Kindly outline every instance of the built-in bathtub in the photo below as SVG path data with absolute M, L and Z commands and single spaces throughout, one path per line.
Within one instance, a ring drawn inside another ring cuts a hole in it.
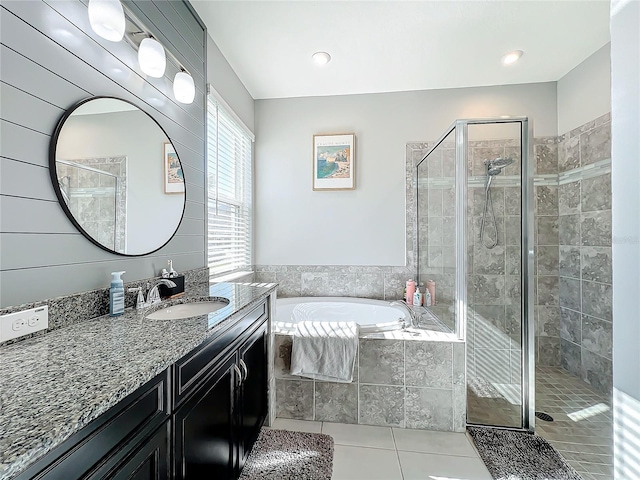
M 275 384 L 274 415 L 283 418 L 452 431 L 465 431 L 466 416 L 465 346 L 450 329 L 428 310 L 421 309 L 421 328 L 403 328 L 408 314 L 404 306 L 394 306 L 385 301 L 343 297 L 299 297 L 277 299 L 272 330 L 273 336 L 272 379 Z M 348 384 L 321 381 L 290 375 L 291 351 L 298 318 L 317 321 L 356 321 L 360 326 L 359 347 L 353 382 Z
M 277 299 L 276 317 L 274 327 L 278 333 L 293 334 L 297 321 L 344 322 L 354 321 L 359 325 L 360 336 L 374 333 L 401 330 L 404 326 L 410 324 L 408 311 L 403 306 L 395 306 L 385 301 L 366 299 L 342 297 L 298 297 Z

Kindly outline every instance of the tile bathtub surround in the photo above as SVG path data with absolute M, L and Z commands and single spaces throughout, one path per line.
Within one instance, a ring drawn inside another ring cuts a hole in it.
M 8 307 L 0 309 L 0 315 L 46 305 L 49 307 L 49 325 L 48 329 L 26 336 L 0 343 L 0 347 L 22 341 L 85 320 L 109 314 L 109 287 L 103 289 L 84 292 L 17 306 Z M 209 285 L 209 271 L 208 267 L 181 272 L 185 277 L 185 291 L 189 294 L 198 294 L 206 295 Z M 155 277 L 142 280 L 124 283 L 125 293 L 128 289 L 142 286 L 146 290 L 146 282 L 152 282 L 162 277 Z M 126 293 L 125 298 L 125 308 L 134 307 L 137 294 Z M 104 284 L 109 285 L 110 279 L 106 278 Z
M 611 144 L 610 116 L 606 115 L 562 136 L 560 144 L 560 184 L 558 193 L 559 217 L 559 250 L 560 280 L 559 299 L 561 311 L 560 335 L 562 339 L 560 348 L 562 366 L 576 376 L 607 395 L 611 393 L 612 383 L 612 261 L 610 148 Z
M 360 338 L 358 360 L 353 382 L 349 384 L 319 381 L 290 375 L 292 336 L 276 334 L 274 340 L 274 364 L 276 388 L 276 415 L 280 418 L 336 422 L 366 425 L 389 426 L 448 431 L 465 431 L 466 400 L 464 354 L 465 344 L 460 342 L 380 339 Z
M 0 362 L 3 366 L 3 373 L 0 379 L 0 426 L 0 478 L 11 478 L 85 426 L 218 331 L 219 327 L 250 312 L 252 307 L 274 291 L 276 286 L 257 287 L 235 284 L 216 284 L 208 292 L 211 296 L 228 298 L 231 302 L 228 306 L 212 314 L 175 321 L 145 321 L 136 310 L 127 309 L 123 316 L 114 318 L 106 316 L 75 323 L 42 336 L 0 349 Z

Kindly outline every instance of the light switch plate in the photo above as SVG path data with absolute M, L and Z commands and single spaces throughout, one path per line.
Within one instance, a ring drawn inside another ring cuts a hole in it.
M 12 313 L 0 316 L 0 342 L 2 342 L 16 338 L 48 328 L 48 306 L 43 306 Z

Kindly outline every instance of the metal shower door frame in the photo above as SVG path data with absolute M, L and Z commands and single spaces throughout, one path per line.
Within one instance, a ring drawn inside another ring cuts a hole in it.
M 416 165 L 416 180 L 419 166 L 451 133 L 455 131 L 455 179 L 456 247 L 455 304 L 456 335 L 462 340 L 466 340 L 468 306 L 467 297 L 467 225 L 468 137 L 468 125 L 507 124 L 519 123 L 521 136 L 521 298 L 521 401 L 521 427 L 517 428 L 488 425 L 473 425 L 532 432 L 535 430 L 535 357 L 534 288 L 533 284 L 534 262 L 534 197 L 533 126 L 528 117 L 514 116 L 495 118 L 466 119 L 456 120 L 436 142 Z

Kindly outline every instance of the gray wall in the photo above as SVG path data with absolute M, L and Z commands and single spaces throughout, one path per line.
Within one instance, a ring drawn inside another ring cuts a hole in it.
M 256 248 L 255 263 L 263 265 L 405 265 L 405 149 L 407 142 L 438 138 L 455 119 L 460 118 L 508 115 L 527 115 L 534 119 L 536 136 L 557 135 L 556 83 L 522 85 L 312 98 L 256 100 L 255 228 Z M 356 189 L 351 191 L 327 192 L 312 192 L 312 135 L 320 133 L 338 133 L 351 132 L 356 133 Z
M 211 37 L 207 34 L 207 80 L 224 99 L 229 106 L 251 131 L 255 131 L 254 128 L 255 123 L 254 116 L 254 101 L 251 96 Z
M 172 81 L 178 67 L 169 63 L 165 78 L 148 80 L 137 67 L 136 52 L 124 42 L 115 43 L 104 40 L 93 33 L 88 22 L 86 2 L 3 1 L 0 8 L 2 36 L 1 57 L 1 126 L 0 165 L 2 176 L 0 183 L 0 306 L 13 305 L 108 286 L 111 271 L 126 270 L 125 281 L 151 277 L 159 272 L 170 257 L 179 271 L 205 266 L 205 154 L 204 150 L 205 116 L 205 31 L 184 3 L 178 2 L 156 1 L 125 2 L 166 47 L 181 59 L 194 76 L 197 90 L 196 101 L 190 105 L 179 104 L 173 99 Z M 154 117 L 169 135 L 183 164 L 187 189 L 187 201 L 185 217 L 177 234 L 167 246 L 152 255 L 130 258 L 114 255 L 95 247 L 75 230 L 57 202 L 48 172 L 48 150 L 50 137 L 62 113 L 76 102 L 92 95 L 111 95 L 129 100 Z
M 611 9 L 612 105 L 612 125 L 613 249 L 613 278 L 616 286 L 613 299 L 615 322 L 613 349 L 614 373 L 614 407 L 615 439 L 614 452 L 615 478 L 619 480 L 635 478 L 640 478 L 640 421 L 637 416 L 640 409 L 640 348 L 640 323 L 637 318 L 640 307 L 639 287 L 640 283 L 640 206 L 640 164 L 637 159 L 640 148 L 640 97 L 638 87 L 640 83 L 640 73 L 638 59 L 640 55 L 640 1 L 613 0 Z
M 611 111 L 610 47 L 610 43 L 601 48 L 573 69 L 557 82 L 558 110 L 558 134 L 561 135 Z

